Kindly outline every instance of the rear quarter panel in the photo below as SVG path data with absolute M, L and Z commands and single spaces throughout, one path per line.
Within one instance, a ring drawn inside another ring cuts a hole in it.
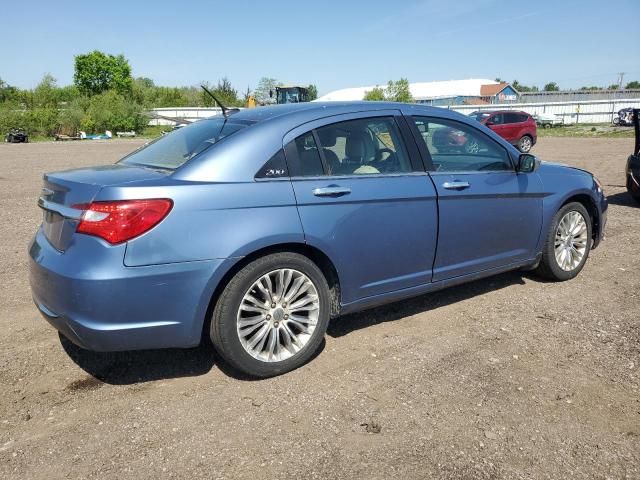
M 103 189 L 96 199 L 159 198 L 171 198 L 175 202 L 172 211 L 157 227 L 127 243 L 124 260 L 125 266 L 136 266 L 240 257 L 267 246 L 280 243 L 304 243 L 304 238 L 291 184 L 288 179 L 279 181 L 257 181 L 230 183 L 173 181 L 169 178 L 164 185 L 142 185 Z

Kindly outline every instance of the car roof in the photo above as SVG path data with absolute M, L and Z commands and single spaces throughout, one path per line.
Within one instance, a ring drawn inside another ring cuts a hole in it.
M 267 106 L 241 110 L 230 117 L 253 122 L 260 122 L 266 120 L 289 115 L 300 114 L 306 114 L 310 117 L 315 117 L 317 118 L 345 113 L 372 110 L 391 110 L 395 109 L 400 110 L 406 108 L 409 104 L 393 102 L 355 101 L 347 101 L 345 102 L 306 102 Z M 414 104 L 410 106 L 428 110 L 433 110 L 433 113 L 442 111 L 442 109 Z
M 450 109 L 423 105 L 391 102 L 359 101 L 349 102 L 311 102 L 260 107 L 241 110 L 229 116 L 229 123 L 236 121 L 252 125 L 238 131 L 217 145 L 215 149 L 210 149 L 186 163 L 173 173 L 172 177 L 179 180 L 200 181 L 217 181 L 232 182 L 253 181 L 255 174 L 269 158 L 283 148 L 284 137 L 289 132 L 308 123 L 328 117 L 371 112 L 385 112 L 396 111 L 406 116 L 420 116 L 454 120 L 471 125 L 477 123 L 468 117 Z M 490 130 L 487 133 L 508 147 L 509 146 Z M 249 159 L 243 162 L 229 161 L 225 159 Z M 210 119 L 221 118 L 215 116 Z

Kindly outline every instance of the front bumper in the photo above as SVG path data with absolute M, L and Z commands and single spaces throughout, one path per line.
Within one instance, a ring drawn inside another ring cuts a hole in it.
M 126 268 L 123 263 L 125 245 L 108 248 L 95 237 L 78 235 L 71 247 L 64 254 L 53 248 L 40 228 L 30 247 L 30 282 L 34 301 L 44 318 L 59 331 L 79 346 L 96 351 L 115 351 L 160 348 L 185 348 L 199 345 L 206 309 L 217 280 L 221 275 L 216 274 L 225 260 L 212 260 Z

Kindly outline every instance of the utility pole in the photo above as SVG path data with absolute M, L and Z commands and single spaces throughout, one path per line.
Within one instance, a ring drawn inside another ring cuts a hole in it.
M 621 72 L 617 75 L 619 75 L 618 88 L 620 91 L 622 88 L 624 76 L 626 72 Z

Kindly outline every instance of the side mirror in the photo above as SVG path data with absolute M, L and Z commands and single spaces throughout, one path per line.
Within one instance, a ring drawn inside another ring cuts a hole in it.
M 519 156 L 518 160 L 517 171 L 520 173 L 529 173 L 533 172 L 538 169 L 540 165 L 540 161 L 535 155 L 524 153 Z

